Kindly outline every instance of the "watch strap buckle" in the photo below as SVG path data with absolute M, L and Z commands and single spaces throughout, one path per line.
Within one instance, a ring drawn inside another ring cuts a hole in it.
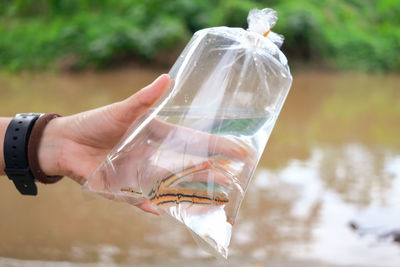
M 37 187 L 35 183 L 34 184 L 34 179 L 32 175 L 29 172 L 29 168 L 25 169 L 21 169 L 5 168 L 4 170 L 8 177 L 13 177 L 12 179 L 10 178 L 14 183 L 19 192 L 24 195 L 37 195 Z

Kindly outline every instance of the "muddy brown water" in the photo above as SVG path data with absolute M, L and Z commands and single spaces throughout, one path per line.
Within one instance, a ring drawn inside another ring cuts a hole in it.
M 4 176 L 0 177 L 0 266 L 205 266 L 315 266 L 400 266 L 400 246 L 384 234 L 400 227 L 400 76 L 356 73 L 301 72 L 294 75 L 294 83 L 247 193 L 234 228 L 228 262 L 219 262 L 198 248 L 187 231 L 172 220 L 143 213 L 134 207 L 83 194 L 80 186 L 67 178 L 54 185 L 39 185 L 39 197 L 24 197 L 18 194 L 9 180 Z M 97 107 L 123 99 L 150 82 L 164 70 L 127 69 L 102 73 L 66 74 L 0 74 L 0 115 L 11 116 L 18 112 L 57 112 L 66 115 Z M 356 222 L 363 231 L 355 232 L 349 227 L 349 222 Z

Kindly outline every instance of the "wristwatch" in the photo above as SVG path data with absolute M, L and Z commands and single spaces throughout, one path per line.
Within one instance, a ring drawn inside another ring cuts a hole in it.
M 11 121 L 6 131 L 4 142 L 4 146 L 3 153 L 4 151 L 5 168 L 4 170 L 7 175 L 13 182 L 20 193 L 24 195 L 37 195 L 37 188 L 35 183 L 35 179 L 30 169 L 27 156 L 28 152 L 28 142 L 33 127 L 38 118 L 44 114 L 30 113 L 27 114 L 17 114 Z

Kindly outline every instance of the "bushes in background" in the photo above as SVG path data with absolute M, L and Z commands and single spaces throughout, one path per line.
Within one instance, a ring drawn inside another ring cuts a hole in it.
M 40 69 L 53 67 L 55 62 L 70 59 L 74 67 L 83 68 L 90 64 L 96 67 L 106 67 L 118 60 L 140 57 L 149 60 L 155 59 L 160 51 L 167 51 L 180 44 L 185 43 L 196 30 L 206 27 L 223 25 L 247 27 L 247 12 L 252 8 L 272 7 L 278 11 L 279 19 L 274 31 L 284 34 L 286 38 L 283 49 L 291 61 L 296 60 L 312 64 L 316 62 L 337 68 L 353 68 L 369 70 L 400 70 L 400 5 L 397 0 L 306 0 L 302 1 L 290 0 L 233 0 L 229 1 L 217 0 L 177 0 L 173 1 L 155 0 L 100 0 L 96 1 L 82 0 L 2 0 L 0 4 L 0 67 L 11 70 L 26 69 Z

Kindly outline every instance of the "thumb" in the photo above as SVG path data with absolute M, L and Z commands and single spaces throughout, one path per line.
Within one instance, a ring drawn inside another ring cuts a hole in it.
M 150 106 L 154 104 L 169 86 L 170 84 L 170 77 L 166 74 L 161 74 L 154 82 L 147 86 L 143 88 L 139 91 L 133 95 L 118 104 L 118 109 L 114 109 L 114 116 L 118 118 L 119 121 L 124 122 L 129 124 L 137 118 L 141 114 L 147 110 Z

